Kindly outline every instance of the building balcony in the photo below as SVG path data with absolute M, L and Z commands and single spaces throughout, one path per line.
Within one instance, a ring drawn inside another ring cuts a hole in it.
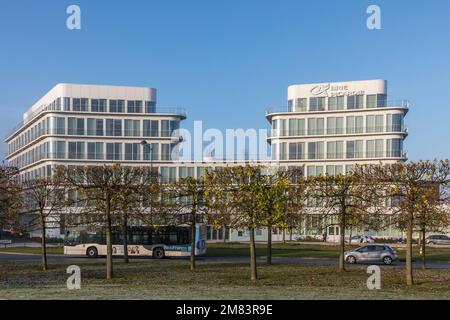
M 404 109 L 407 113 L 410 104 L 408 100 L 387 100 L 378 103 L 378 106 L 371 108 L 363 107 L 365 108 L 350 108 L 346 105 L 330 108 L 326 106 L 326 105 L 313 110 L 309 110 L 305 108 L 300 108 L 296 106 L 290 106 L 272 107 L 266 110 L 266 117 L 277 114 L 290 113 L 303 113 L 307 114 L 314 113 L 335 113 L 350 112 L 373 111 L 390 108 L 395 109 Z
M 324 137 L 335 136 L 358 135 L 366 135 L 389 134 L 399 134 L 408 135 L 408 128 L 403 126 L 395 125 L 391 126 L 358 127 L 343 129 L 345 128 L 311 129 L 302 129 L 304 130 L 294 129 L 283 130 L 281 129 L 273 129 L 269 131 L 268 139 L 278 138 L 311 137 Z
M 297 153 L 288 153 L 276 159 L 272 159 L 275 161 L 291 161 L 307 162 L 330 161 L 336 162 L 341 161 L 362 161 L 384 159 L 403 160 L 407 160 L 408 156 L 407 151 L 398 150 L 384 151 L 385 151 L 347 152 L 342 152 L 328 153 L 324 152 L 304 153 L 299 154 Z
M 169 107 L 154 107 L 148 112 L 133 113 L 123 112 L 106 112 L 80 111 L 67 110 L 61 106 L 54 105 L 50 105 L 44 106 L 33 112 L 28 114 L 27 115 L 26 119 L 18 123 L 14 128 L 9 131 L 5 137 L 5 140 L 8 141 L 10 137 L 16 133 L 22 128 L 40 115 L 44 113 L 53 112 L 59 112 L 67 114 L 82 114 L 87 115 L 91 114 L 96 117 L 101 117 L 101 115 L 109 115 L 107 116 L 115 115 L 123 117 L 130 116 L 151 116 L 149 115 L 175 116 L 180 117 L 183 121 L 187 116 L 185 108 Z

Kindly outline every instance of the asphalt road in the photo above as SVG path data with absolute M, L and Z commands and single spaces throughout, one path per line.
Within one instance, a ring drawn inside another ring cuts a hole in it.
M 337 265 L 337 259 L 321 258 L 286 257 L 273 257 L 272 260 L 273 264 L 326 265 Z M 48 255 L 48 261 L 68 264 L 104 262 L 104 258 L 92 259 L 82 256 L 78 257 L 59 255 Z M 0 263 L 5 262 L 39 262 L 41 258 L 41 255 L 31 254 L 22 254 L 0 253 Z M 198 257 L 198 261 L 208 261 L 220 263 L 248 263 L 249 259 L 248 257 Z M 428 268 L 443 269 L 450 269 L 450 262 L 429 261 L 427 264 Z M 154 259 L 148 258 L 130 258 L 132 262 L 152 261 Z M 391 267 L 404 267 L 405 263 L 402 261 L 394 263 Z M 413 264 L 416 268 L 421 266 L 421 261 L 414 261 Z M 265 257 L 258 257 L 258 263 L 265 263 Z M 122 257 L 115 257 L 114 260 L 120 260 Z M 179 260 L 188 258 L 170 258 Z M 375 264 L 373 263 L 366 263 L 366 265 Z

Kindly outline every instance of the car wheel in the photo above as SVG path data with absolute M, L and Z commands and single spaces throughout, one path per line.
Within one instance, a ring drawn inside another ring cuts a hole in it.
M 157 259 L 163 259 L 165 257 L 165 253 L 163 248 L 155 248 L 153 251 L 153 257 Z
M 386 265 L 391 265 L 392 263 L 392 258 L 388 256 L 385 256 L 383 259 L 383 263 Z
M 94 247 L 89 247 L 86 252 L 86 255 L 90 258 L 97 258 L 98 256 L 98 250 Z
M 348 256 L 347 258 L 347 262 L 350 264 L 355 264 L 356 262 L 356 258 L 353 256 Z

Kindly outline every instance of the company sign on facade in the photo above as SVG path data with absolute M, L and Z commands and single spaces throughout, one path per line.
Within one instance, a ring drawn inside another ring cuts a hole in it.
M 351 90 L 348 85 L 331 85 L 329 82 L 328 84 L 324 84 L 316 85 L 315 86 L 311 88 L 310 93 L 314 96 L 327 96 L 329 97 L 347 95 L 361 95 L 365 94 L 365 90 Z

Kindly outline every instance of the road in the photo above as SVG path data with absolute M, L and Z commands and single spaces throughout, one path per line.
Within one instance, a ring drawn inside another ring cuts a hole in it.
M 337 259 L 321 258 L 287 257 L 273 257 L 272 260 L 273 264 L 324 265 L 337 265 Z M 83 256 L 77 257 L 72 257 L 61 255 L 48 255 L 49 262 L 53 261 L 56 262 L 69 264 L 102 262 L 105 258 L 91 259 Z M 0 253 L 0 263 L 5 262 L 39 262 L 41 258 L 41 255 L 31 254 L 22 254 Z M 249 259 L 248 257 L 198 257 L 198 261 L 207 261 L 221 263 L 248 263 Z M 450 262 L 429 261 L 427 264 L 428 268 L 437 269 L 450 269 Z M 152 259 L 144 258 L 133 258 L 129 260 L 137 263 L 144 261 L 152 261 Z M 393 264 L 392 267 L 405 267 L 405 262 L 401 261 Z M 414 267 L 419 268 L 421 267 L 421 261 L 414 261 L 413 263 Z M 257 262 L 262 264 L 265 263 L 265 257 L 259 257 Z M 120 260 L 122 257 L 115 257 L 114 259 Z

